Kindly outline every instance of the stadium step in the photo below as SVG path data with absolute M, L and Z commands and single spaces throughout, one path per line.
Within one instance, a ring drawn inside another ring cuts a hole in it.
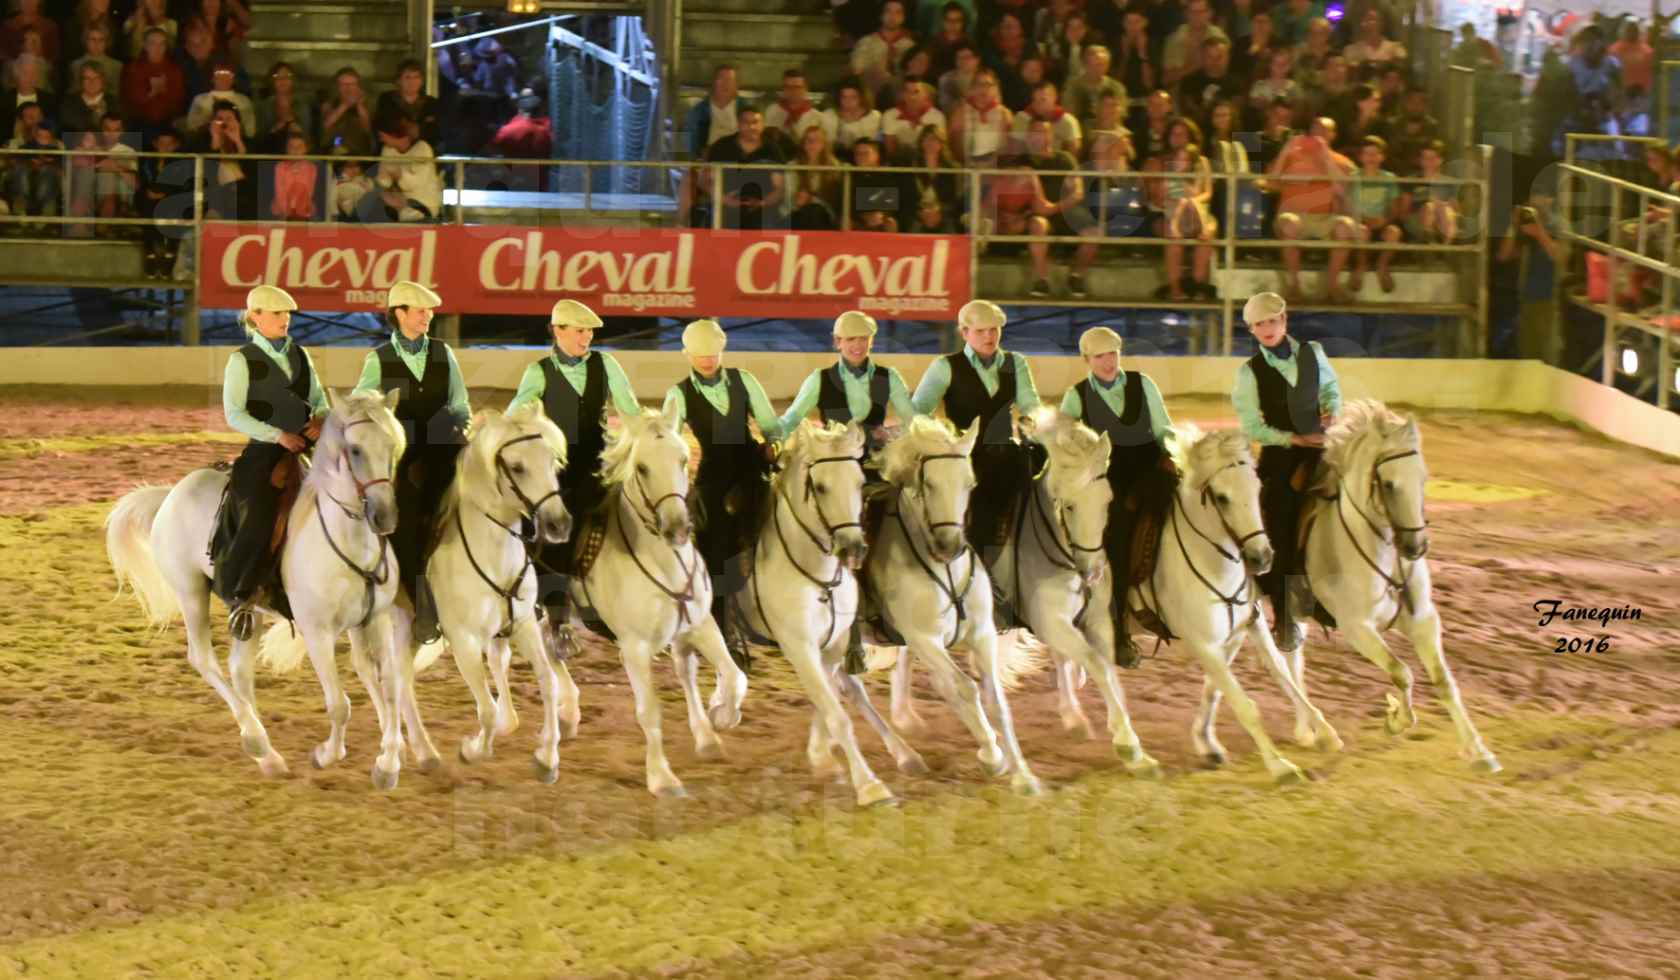
M 768 14 L 813 15 L 832 22 L 828 14 L 829 4 L 824 0 L 700 0 L 694 3 L 685 3 L 683 7 L 684 27 L 694 16 L 751 15 L 750 21 L 756 23 L 760 15 Z
M 301 90 L 314 91 L 324 87 L 342 66 L 354 66 L 364 79 L 364 87 L 375 93 L 391 85 L 398 63 L 413 55 L 413 48 L 400 34 L 393 40 L 346 40 L 305 37 L 251 37 L 247 43 L 246 64 L 254 78 L 264 78 L 270 66 L 282 60 L 291 64 L 299 77 Z
M 832 19 L 826 16 L 807 14 L 754 14 L 748 22 L 739 12 L 685 11 L 683 18 L 683 39 L 685 50 L 703 50 L 738 46 L 744 38 L 750 38 L 757 50 L 762 52 L 785 51 L 801 57 L 811 51 L 832 50 L 830 42 L 834 32 Z
M 251 35 L 253 40 L 264 38 L 309 38 L 317 40 L 347 40 L 384 38 L 399 40 L 406 38 L 408 30 L 408 12 L 405 4 L 388 2 L 347 3 L 341 2 L 325 3 L 289 2 L 263 2 L 259 0 L 251 5 L 252 26 Z

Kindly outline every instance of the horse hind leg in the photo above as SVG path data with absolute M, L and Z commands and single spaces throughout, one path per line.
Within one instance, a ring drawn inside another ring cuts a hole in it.
M 1444 656 L 1440 618 L 1438 613 L 1432 606 L 1412 617 L 1407 629 L 1431 682 L 1447 709 L 1456 729 L 1462 753 L 1476 771 L 1490 773 L 1498 772 L 1502 768 L 1495 755 L 1487 748 L 1463 704 L 1458 687 Z
M 319 770 L 343 760 L 347 754 L 346 735 L 351 713 L 351 703 L 341 684 L 337 668 L 334 636 L 316 624 L 300 624 L 299 629 L 303 634 L 309 657 L 321 686 L 329 723 L 329 736 L 311 751 L 311 764 Z
M 708 713 L 702 696 L 698 676 L 699 656 L 680 639 L 672 644 L 670 657 L 673 669 L 684 695 L 690 730 L 694 739 L 696 755 L 703 760 L 711 761 L 722 760 L 724 753 L 722 744 Z
M 407 743 L 415 758 L 416 768 L 423 774 L 433 773 L 441 767 L 441 757 L 423 722 L 419 711 L 409 619 L 401 610 L 393 609 L 390 614 L 393 639 L 391 665 L 393 671 L 400 672 L 403 696 L 400 706 L 403 724 L 407 734 Z
M 900 772 L 912 776 L 926 776 L 930 771 L 924 759 L 894 727 L 890 726 L 875 708 L 860 677 L 841 672 L 835 675 L 836 684 L 842 696 L 854 706 L 881 738 L 891 753 Z
M 556 782 L 559 774 L 559 746 L 561 739 L 560 704 L 562 697 L 562 686 L 556 666 L 551 660 L 535 619 L 525 619 L 518 623 L 512 637 L 512 644 L 530 663 L 537 679 L 542 698 L 543 720 L 538 747 L 533 756 L 533 763 L 538 779 L 545 784 Z
M 1304 772 L 1280 754 L 1264 728 L 1258 707 L 1243 689 L 1229 668 L 1229 663 L 1238 648 L 1238 637 L 1232 637 L 1226 642 L 1227 650 L 1204 645 L 1195 645 L 1193 649 L 1203 665 L 1204 672 L 1215 687 L 1230 703 L 1239 722 L 1257 746 L 1267 770 L 1279 784 L 1304 780 Z M 1212 702 L 1207 713 L 1207 725 L 1211 728 L 1217 705 Z
M 891 675 L 890 715 L 893 728 L 902 733 L 917 734 L 926 732 L 927 724 L 916 708 L 913 685 L 913 658 L 908 647 L 900 647 Z
M 401 707 L 404 701 L 403 676 L 391 661 L 393 649 L 388 614 L 382 613 L 365 627 L 353 628 L 349 631 L 353 665 L 368 692 L 375 710 L 381 734 L 380 751 L 374 762 L 370 776 L 375 787 L 387 791 L 397 787 L 402 761 L 402 732 Z
M 1191 738 L 1194 751 L 1204 764 L 1214 768 L 1222 765 L 1228 760 L 1228 753 L 1218 739 L 1216 725 L 1219 708 L 1222 698 L 1222 692 L 1211 673 L 1204 671 L 1201 695 L 1191 728 Z
M 979 743 L 978 758 L 988 774 L 996 777 L 1006 775 L 1010 769 L 1010 757 L 1000 745 L 997 734 L 981 709 L 978 686 L 969 676 L 959 669 L 946 650 L 927 639 L 911 640 L 910 650 L 928 669 L 936 689 L 954 710 Z
M 1078 684 L 1081 666 L 1073 657 L 1064 656 L 1059 650 L 1055 653 L 1058 709 L 1063 731 L 1079 740 L 1089 740 L 1095 738 L 1095 733 L 1079 699 Z
M 1303 675 L 1304 643 L 1291 653 L 1293 663 L 1287 662 L 1282 652 L 1278 650 L 1263 617 L 1256 615 L 1247 626 L 1249 636 L 1259 648 L 1262 660 L 1292 702 L 1296 716 L 1294 738 L 1299 745 L 1330 752 L 1341 751 L 1343 742 L 1321 712 L 1311 703 L 1299 681 Z
M 784 645 L 783 652 L 799 679 L 827 736 L 829 747 L 838 746 L 846 759 L 851 783 L 859 806 L 872 806 L 891 802 L 894 798 L 892 792 L 873 772 L 859 747 L 854 726 L 839 699 L 822 651 L 809 643 L 801 645 Z M 843 647 L 830 647 L 834 661 L 843 655 Z M 821 771 L 818 759 L 812 757 L 813 767 Z M 808 755 L 814 747 L 808 743 Z

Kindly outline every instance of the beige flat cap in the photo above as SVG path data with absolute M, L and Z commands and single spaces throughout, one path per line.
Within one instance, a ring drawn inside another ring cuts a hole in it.
M 1007 320 L 1005 313 L 996 303 L 984 300 L 972 300 L 964 305 L 958 312 L 958 326 L 976 329 L 1003 328 Z
M 1246 324 L 1251 325 L 1282 315 L 1286 312 L 1287 305 L 1283 297 L 1274 292 L 1262 292 L 1251 297 L 1246 303 L 1243 310 L 1243 319 Z
M 854 309 L 843 313 L 834 321 L 833 336 L 840 339 L 863 337 L 873 338 L 878 330 L 876 319 L 866 313 Z
M 1122 350 L 1123 342 L 1121 336 L 1109 327 L 1097 326 L 1084 331 L 1079 340 L 1079 351 L 1082 356 L 1091 357 L 1112 352 L 1118 353 Z
M 295 311 L 299 308 L 291 295 L 281 288 L 270 285 L 260 285 L 250 290 L 247 294 L 245 307 L 247 311 Z
M 703 319 L 691 323 L 683 330 L 682 343 L 684 351 L 691 355 L 705 357 L 721 355 L 727 344 L 727 337 L 723 329 L 715 320 Z
M 429 309 L 436 309 L 442 305 L 441 297 L 433 291 L 420 283 L 405 280 L 395 284 L 388 290 L 387 307 L 392 308 L 402 306 Z
M 603 325 L 600 317 L 586 305 L 576 300 L 563 299 L 556 302 L 552 308 L 550 320 L 551 325 L 582 329 L 598 329 Z

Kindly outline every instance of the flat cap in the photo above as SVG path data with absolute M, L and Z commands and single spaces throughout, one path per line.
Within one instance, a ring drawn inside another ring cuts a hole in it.
M 862 337 L 873 338 L 878 330 L 875 318 L 865 313 L 854 309 L 843 313 L 834 320 L 833 336 L 841 339 Z
M 1112 352 L 1119 353 L 1122 349 L 1122 337 L 1110 328 L 1105 326 L 1097 326 L 1084 331 L 1079 340 L 1079 351 L 1082 356 L 1091 357 Z
M 1243 310 L 1243 319 L 1246 324 L 1251 325 L 1285 314 L 1287 306 L 1283 297 L 1274 292 L 1262 292 L 1251 297 L 1246 303 Z
M 578 301 L 570 299 L 561 299 L 552 306 L 550 321 L 551 325 L 582 329 L 598 329 L 603 325 L 600 317 L 586 305 Z
M 386 302 L 389 309 L 401 306 L 434 309 L 442 305 L 441 297 L 433 291 L 420 283 L 405 280 L 396 283 L 389 289 Z
M 247 293 L 245 309 L 249 311 L 295 311 L 299 308 L 291 295 L 281 288 L 267 284 L 254 287 Z
M 958 312 L 958 326 L 976 329 L 996 328 L 1001 330 L 1006 322 L 1007 318 L 1003 310 L 994 302 L 983 300 L 972 300 L 964 305 Z
M 691 323 L 683 330 L 682 343 L 684 351 L 690 355 L 707 357 L 720 355 L 726 347 L 727 337 L 724 331 L 716 321 L 711 319 L 701 319 Z

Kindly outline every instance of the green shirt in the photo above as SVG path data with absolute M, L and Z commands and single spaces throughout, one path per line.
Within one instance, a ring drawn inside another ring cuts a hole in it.
M 1024 413 L 1036 409 L 1041 403 L 1029 365 L 1024 355 L 1000 349 L 993 357 L 991 366 L 984 366 L 971 347 L 965 344 L 962 353 L 976 369 L 988 394 L 995 394 L 999 385 L 999 375 L 1005 356 L 1014 360 L 1016 379 L 1015 408 Z M 942 402 L 951 382 L 950 365 L 943 356 L 933 362 L 924 374 L 912 399 L 914 410 L 919 414 L 931 414 Z
M 739 375 L 748 397 L 748 409 L 766 439 L 773 442 L 781 439 L 783 428 L 759 382 L 749 371 L 734 369 Z M 729 385 L 725 379 L 711 385 L 703 384 L 699 375 L 691 370 L 690 378 L 701 394 L 719 414 L 727 414 L 729 410 Z M 670 388 L 665 396 L 662 413 L 680 426 L 686 419 L 685 396 L 680 383 Z M 720 372 L 728 369 L 720 368 Z
M 597 351 L 603 362 L 610 400 L 621 415 L 638 415 L 641 407 L 619 362 L 606 351 Z M 525 404 L 534 401 L 541 402 L 546 391 L 547 375 L 543 368 L 543 358 L 525 368 L 515 396 L 507 407 L 510 413 Z M 568 365 L 554 352 L 546 357 L 581 397 L 586 387 L 588 370 L 587 358 L 579 359 L 577 363 Z
M 1151 431 L 1156 441 L 1164 445 L 1171 425 L 1170 419 L 1158 388 L 1151 378 L 1140 373 L 1140 381 L 1146 406 L 1149 410 Z M 1126 404 L 1125 400 L 1127 377 L 1126 372 L 1121 369 L 1112 385 L 1106 386 L 1093 375 L 1088 375 L 1092 388 L 1118 418 L 1124 415 Z M 1078 391 L 1075 386 L 1065 393 L 1060 406 L 1062 414 L 1077 419 L 1082 418 L 1083 405 Z
M 1255 378 L 1251 366 L 1245 361 L 1239 369 L 1232 398 L 1242 432 L 1251 439 L 1265 445 L 1290 446 L 1292 434 L 1266 425 L 1261 414 Z M 1308 342 L 1308 346 L 1317 359 L 1319 378 L 1319 404 L 1321 412 L 1333 415 L 1339 413 L 1342 401 L 1338 378 L 1318 342 Z M 1262 347 L 1261 354 L 1266 362 L 1281 373 L 1291 387 L 1295 386 L 1298 375 L 1298 357 L 1301 344 L 1293 338 L 1286 338 L 1295 355 L 1285 360 L 1280 360 Z
M 1355 217 L 1361 219 L 1380 219 L 1388 217 L 1401 193 L 1397 178 L 1392 172 L 1381 170 L 1375 175 L 1368 175 L 1361 171 L 1354 182 L 1354 205 Z
M 235 350 L 224 370 L 223 401 L 224 414 L 229 425 L 237 431 L 261 442 L 277 443 L 283 430 L 254 418 L 247 409 L 249 367 L 243 354 Z M 288 354 L 291 343 L 289 337 L 277 349 L 270 341 L 258 334 L 253 334 L 251 338 L 253 343 L 276 364 L 287 379 L 292 379 Z M 328 404 L 319 382 L 319 376 L 308 353 L 305 349 L 303 355 L 311 370 L 311 382 L 308 399 L 314 414 L 325 414 L 328 410 Z
M 878 366 L 871 359 L 866 361 L 864 373 L 860 377 L 839 360 L 842 386 L 852 418 L 861 422 L 873 409 L 870 387 Z M 822 374 L 827 368 L 813 371 L 802 385 L 788 411 L 781 416 L 780 423 L 783 432 L 790 432 L 817 407 L 820 395 Z M 889 407 L 901 423 L 908 424 L 916 413 L 911 401 L 907 386 L 899 372 L 892 367 L 883 367 L 888 375 Z
M 470 420 L 471 412 L 462 374 L 453 351 L 446 346 L 446 358 L 449 369 L 449 390 L 447 410 L 464 427 Z M 430 337 L 423 338 L 419 352 L 412 355 L 402 348 L 400 332 L 393 331 L 391 341 L 397 355 L 417 381 L 421 380 L 429 353 Z M 354 392 L 382 392 L 382 370 L 377 350 L 369 352 L 364 362 L 364 366 Z

